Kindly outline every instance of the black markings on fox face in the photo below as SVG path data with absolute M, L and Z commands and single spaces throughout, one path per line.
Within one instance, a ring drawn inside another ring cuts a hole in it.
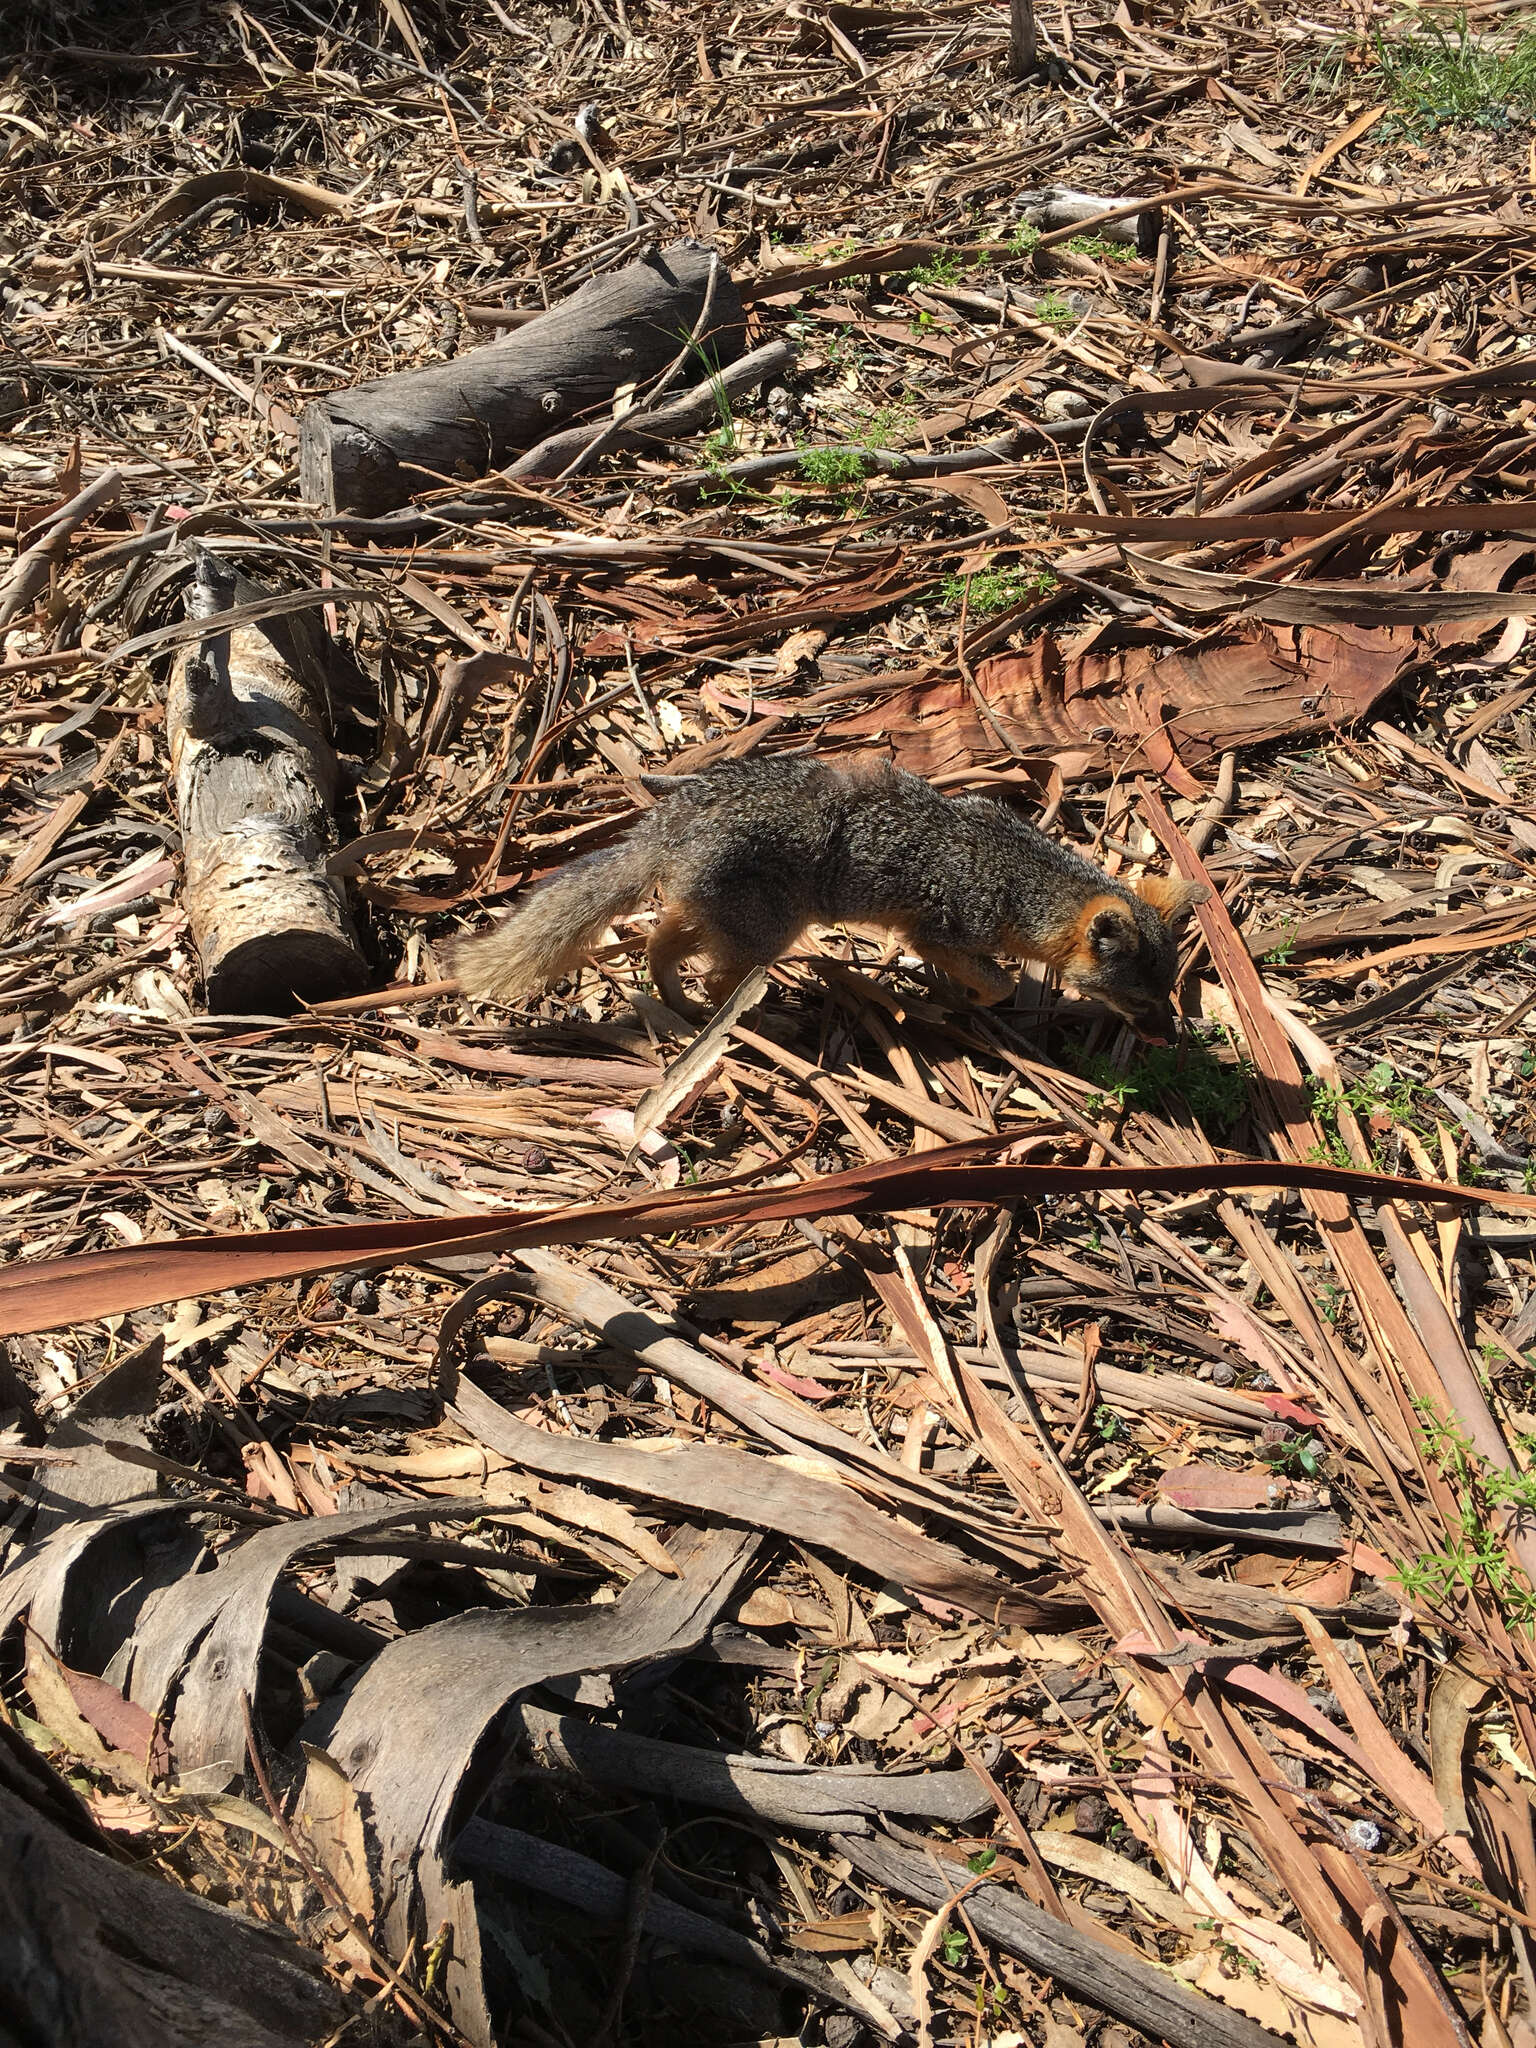
M 1091 898 L 1080 912 L 1058 967 L 1064 981 L 1082 996 L 1096 998 L 1145 1035 L 1166 1038 L 1173 1034 L 1170 998 L 1178 967 L 1176 928 L 1196 902 L 1208 895 L 1205 885 L 1172 878 L 1148 878 L 1131 899 L 1108 893 Z

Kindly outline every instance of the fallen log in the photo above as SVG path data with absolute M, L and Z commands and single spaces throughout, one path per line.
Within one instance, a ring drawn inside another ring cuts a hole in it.
M 0 1976 L 7 1987 L 0 2039 L 8 2043 L 109 2043 L 116 2048 L 196 2048 L 213 2041 L 249 2048 L 307 2048 L 359 2016 L 327 1981 L 317 1961 L 285 1933 L 255 1924 L 117 1859 L 76 1795 L 8 1724 L 0 1723 Z
M 211 634 L 176 659 L 167 702 L 168 743 L 185 859 L 183 899 L 204 975 L 208 1008 L 216 1014 L 276 1013 L 360 990 L 368 975 L 341 881 L 327 872 L 326 859 L 336 844 L 337 761 L 329 740 L 323 637 L 309 618 L 294 614 Z M 188 617 L 207 621 L 267 593 L 201 548 L 186 599 Z
M 303 496 L 330 512 L 382 513 L 406 503 L 413 494 L 456 481 L 481 478 L 566 425 L 588 419 L 622 387 L 661 373 L 696 347 L 716 365 L 733 361 L 744 345 L 741 301 L 729 275 L 709 248 L 688 241 L 647 254 L 618 271 L 592 279 L 569 299 L 495 341 L 446 361 L 376 379 L 311 402 L 300 417 L 299 468 Z

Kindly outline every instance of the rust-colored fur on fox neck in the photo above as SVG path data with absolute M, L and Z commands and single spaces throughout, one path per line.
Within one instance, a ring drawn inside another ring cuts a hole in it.
M 1022 933 L 1014 934 L 1015 947 L 1023 956 L 1039 959 L 1060 974 L 1075 964 L 1084 974 L 1093 967 L 1094 957 L 1088 943 L 1088 933 L 1095 919 L 1106 912 L 1122 917 L 1134 932 L 1134 916 L 1122 897 L 1105 891 L 1090 897 L 1069 923 L 1045 939 L 1031 941 Z

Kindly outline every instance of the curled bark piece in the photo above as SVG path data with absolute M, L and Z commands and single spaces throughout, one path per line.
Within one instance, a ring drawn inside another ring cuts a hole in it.
M 277 1012 L 359 990 L 368 975 L 341 883 L 327 872 L 326 859 L 337 843 L 333 807 L 337 782 L 336 758 L 325 735 L 325 677 L 317 634 L 308 620 L 271 618 L 205 639 L 176 662 L 166 707 L 169 748 L 185 857 L 184 901 L 203 970 L 209 1007 L 216 1013 Z M 204 551 L 197 550 L 198 569 L 187 596 L 188 616 L 206 620 L 265 593 Z
M 416 492 L 459 478 L 479 478 L 610 400 L 620 386 L 652 377 L 672 363 L 691 336 L 717 364 L 732 361 L 743 347 L 742 304 L 728 273 L 702 244 L 679 243 L 587 283 L 568 300 L 492 343 L 453 359 L 365 383 L 311 403 L 300 419 L 300 480 L 305 496 L 331 512 L 383 513 L 402 505 Z

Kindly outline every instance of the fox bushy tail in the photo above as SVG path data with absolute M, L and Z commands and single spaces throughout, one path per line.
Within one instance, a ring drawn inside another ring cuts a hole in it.
M 534 994 L 587 960 L 613 919 L 643 903 L 661 878 L 664 851 L 643 827 L 616 846 L 581 858 L 540 888 L 500 926 L 461 942 L 450 962 L 466 995 L 512 1003 Z

